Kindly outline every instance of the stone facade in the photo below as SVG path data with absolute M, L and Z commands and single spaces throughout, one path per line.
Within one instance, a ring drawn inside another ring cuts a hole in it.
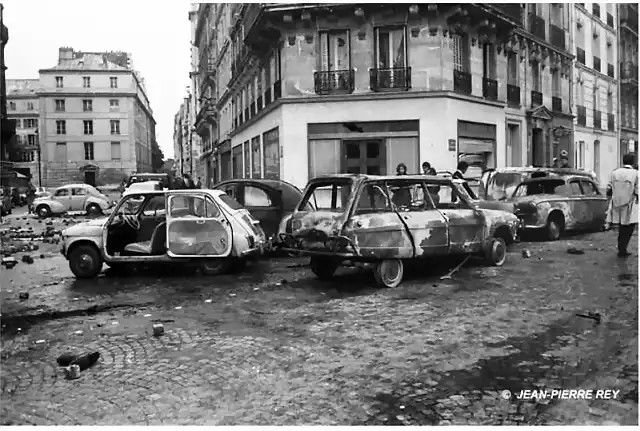
M 15 80 L 11 79 L 6 81 L 8 106 L 7 111 L 8 117 L 14 120 L 16 125 L 16 133 L 12 139 L 12 152 L 11 157 L 14 164 L 14 169 L 24 175 L 31 177 L 33 184 L 40 184 L 38 155 L 39 135 L 39 101 L 37 92 L 39 85 L 39 79 L 27 79 Z

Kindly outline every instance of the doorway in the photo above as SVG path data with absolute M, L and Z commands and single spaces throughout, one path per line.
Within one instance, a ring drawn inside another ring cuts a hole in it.
M 342 146 L 343 160 L 341 172 L 352 174 L 386 175 L 386 158 L 384 142 L 381 140 L 372 139 L 368 140 L 344 141 Z
M 96 172 L 94 171 L 85 171 L 84 174 L 84 181 L 85 183 L 94 187 L 96 186 Z
M 508 124 L 507 137 L 507 165 L 509 166 L 518 167 L 522 166 L 522 149 L 520 137 L 520 125 L 516 124 Z
M 542 129 L 533 129 L 532 132 L 531 160 L 534 167 L 544 167 L 544 150 L 543 133 Z

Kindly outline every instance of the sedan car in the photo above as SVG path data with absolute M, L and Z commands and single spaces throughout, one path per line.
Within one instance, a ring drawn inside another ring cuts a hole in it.
M 270 243 L 274 241 L 282 221 L 292 214 L 302 197 L 302 192 L 295 186 L 285 181 L 266 179 L 234 179 L 218 183 L 213 189 L 221 190 L 238 201 L 242 205 L 258 220 Z
M 112 204 L 106 196 L 98 191 L 96 188 L 87 184 L 70 184 L 55 189 L 51 195 L 37 198 L 34 200 L 33 204 L 36 214 L 43 218 L 58 214 L 62 214 L 71 211 L 83 211 L 90 215 L 98 215 L 110 208 Z
M 511 198 L 506 201 L 513 203 L 515 214 L 522 219 L 524 231 L 543 231 L 549 240 L 558 240 L 564 231 L 577 230 L 602 230 L 605 225 L 608 200 L 598 189 L 595 182 L 586 176 L 576 175 L 575 176 L 536 178 L 527 180 L 518 185 Z

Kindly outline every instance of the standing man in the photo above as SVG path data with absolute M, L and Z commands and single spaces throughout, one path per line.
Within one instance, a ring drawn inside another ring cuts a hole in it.
M 469 195 L 473 199 L 477 199 L 475 194 L 470 187 L 464 177 L 464 175 L 468 169 L 469 164 L 465 161 L 460 161 L 457 166 L 457 170 L 452 176 L 453 179 L 459 179 L 464 180 L 463 186 Z
M 628 154 L 623 156 L 623 167 L 614 170 L 611 174 L 610 181 L 607 187 L 607 196 L 611 198 L 611 209 L 607 221 L 618 226 L 618 257 L 624 258 L 632 254 L 628 252 L 627 248 L 638 222 L 638 171 L 633 168 L 635 161 L 634 155 Z
M 195 187 L 199 189 L 202 188 L 202 184 L 201 177 L 198 177 L 197 181 L 195 185 Z
M 565 150 L 561 150 L 559 159 L 558 160 L 558 167 L 561 168 L 570 168 L 570 166 L 568 158 L 568 152 Z

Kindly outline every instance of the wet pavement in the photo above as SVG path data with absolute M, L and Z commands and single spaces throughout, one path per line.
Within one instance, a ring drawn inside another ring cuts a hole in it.
M 268 424 L 274 425 L 599 424 L 637 424 L 638 261 L 635 257 L 625 260 L 614 257 L 615 232 L 587 234 L 552 243 L 522 243 L 512 247 L 504 268 L 487 268 L 472 261 L 447 281 L 439 278 L 447 272 L 444 264 L 412 271 L 397 289 L 376 289 L 371 274 L 344 268 L 331 283 L 316 280 L 306 266 L 306 259 L 277 258 L 250 266 L 245 272 L 232 276 L 210 277 L 188 274 L 132 274 L 127 276 L 103 275 L 95 281 L 75 281 L 55 245 L 42 245 L 43 258 L 2 271 L 2 424 L 185 424 L 197 425 Z M 619 389 L 616 400 L 548 400 L 530 401 L 502 398 L 502 391 L 545 389 Z M 55 358 L 66 351 L 96 350 L 102 354 L 98 363 L 75 380 L 66 380 Z M 152 324 L 164 324 L 165 335 L 153 337 Z M 600 312 L 601 323 L 575 315 Z M 19 292 L 29 292 L 28 300 L 19 300 Z M 585 254 L 566 253 L 573 246 Z M 631 245 L 637 251 L 636 236 Z

